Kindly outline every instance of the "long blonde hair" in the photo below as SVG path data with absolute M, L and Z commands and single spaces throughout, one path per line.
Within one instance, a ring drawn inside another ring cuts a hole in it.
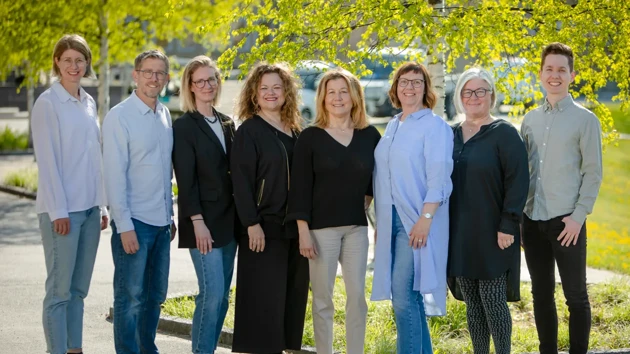
M 317 114 L 313 125 L 323 129 L 328 127 L 330 119 L 325 106 L 327 83 L 333 80 L 340 79 L 344 79 L 348 87 L 352 102 L 351 117 L 353 124 L 356 129 L 363 129 L 369 126 L 366 114 L 364 95 L 360 82 L 353 74 L 341 68 L 337 68 L 328 71 L 323 75 L 318 86 L 316 97 Z
M 194 94 L 191 90 L 192 80 L 192 76 L 196 70 L 202 67 L 208 67 L 214 70 L 217 83 L 216 93 L 211 105 L 216 106 L 218 103 L 221 95 L 222 85 L 221 74 L 215 62 L 210 58 L 204 55 L 200 55 L 195 57 L 186 64 L 182 78 L 180 92 L 181 101 L 180 104 L 183 112 L 191 112 L 196 111 L 196 102 Z
M 293 130 L 301 131 L 302 127 L 299 109 L 299 96 L 298 92 L 299 86 L 299 82 L 289 67 L 284 64 L 279 63 L 273 64 L 263 62 L 256 65 L 249 73 L 238 98 L 235 111 L 241 123 L 259 113 L 260 109 L 257 101 L 258 89 L 263 76 L 270 73 L 275 73 L 279 75 L 283 83 L 285 101 L 281 108 L 281 119 L 287 126 Z

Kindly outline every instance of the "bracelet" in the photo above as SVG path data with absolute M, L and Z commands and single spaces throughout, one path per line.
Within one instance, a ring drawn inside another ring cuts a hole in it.
M 202 221 L 205 219 L 201 218 L 196 218 L 198 219 L 191 219 L 191 221 Z

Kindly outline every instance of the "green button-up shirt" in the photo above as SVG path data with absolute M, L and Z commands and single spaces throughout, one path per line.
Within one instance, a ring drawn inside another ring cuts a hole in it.
M 579 223 L 583 223 L 587 215 L 591 213 L 602 181 L 602 156 L 601 127 L 598 118 L 589 110 L 575 103 L 570 95 L 553 106 L 545 99 L 545 104 L 527 113 L 522 124 L 521 133 L 527 148 L 530 173 L 529 192 L 524 212 L 530 219 L 544 221 L 563 215 L 571 214 L 572 219 Z

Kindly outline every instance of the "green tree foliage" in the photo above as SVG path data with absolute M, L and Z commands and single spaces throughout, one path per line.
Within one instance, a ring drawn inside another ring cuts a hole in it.
M 194 0 L 153 0 L 148 2 L 140 0 L 62 0 L 43 1 L 21 0 L 0 0 L 0 37 L 3 41 L 0 59 L 0 80 L 17 67 L 22 68 L 27 77 L 26 84 L 31 79 L 37 82 L 42 71 L 50 71 L 52 62 L 52 50 L 57 40 L 64 34 L 75 33 L 83 35 L 88 42 L 93 53 L 93 65 L 97 72 L 103 67 L 103 63 L 116 63 L 131 62 L 140 51 L 157 47 L 157 41 L 168 41 L 176 38 L 182 40 L 193 39 L 201 43 L 218 42 L 209 40 L 206 24 L 210 18 L 221 16 L 232 7 L 232 2 L 225 0 L 212 1 Z M 214 28 L 212 34 L 226 37 L 227 33 Z M 101 57 L 103 43 L 107 44 L 106 57 Z
M 499 89 L 508 92 L 507 87 L 539 70 L 541 49 L 546 43 L 560 41 L 572 46 L 576 54 L 575 70 L 578 74 L 573 90 L 586 96 L 599 116 L 608 142 L 615 137 L 610 113 L 597 99 L 596 90 L 612 80 L 618 84 L 621 93 L 614 98 L 628 108 L 630 89 L 630 5 L 626 0 L 591 0 L 587 1 L 543 0 L 449 0 L 437 5 L 424 0 L 278 0 L 274 2 L 263 0 L 245 0 L 239 11 L 223 17 L 214 25 L 223 26 L 239 23 L 231 33 L 234 38 L 243 38 L 238 44 L 226 50 L 220 59 L 220 64 L 228 68 L 240 56 L 243 61 L 240 68 L 245 70 L 258 60 L 295 62 L 305 59 L 319 59 L 334 62 L 360 75 L 366 74 L 366 69 L 358 58 L 375 57 L 378 50 L 393 45 L 405 48 L 428 48 L 428 54 L 445 54 L 446 71 L 452 71 L 458 58 L 467 59 L 480 66 L 491 68 L 491 62 L 506 56 L 516 56 L 527 59 L 527 65 L 515 68 L 509 76 L 499 82 Z M 239 54 L 239 48 L 248 36 L 256 36 L 256 44 L 250 52 Z M 530 89 L 540 90 L 537 84 Z

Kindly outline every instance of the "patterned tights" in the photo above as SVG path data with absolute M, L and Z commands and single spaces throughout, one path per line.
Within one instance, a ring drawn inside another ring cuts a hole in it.
M 489 280 L 470 279 L 458 277 L 457 280 L 463 294 L 467 309 L 467 321 L 475 354 L 490 354 L 490 336 L 492 336 L 497 354 L 509 354 L 511 349 L 511 343 L 512 321 L 510 312 L 507 304 L 506 291 L 507 284 L 506 279 L 506 274 L 495 279 Z

